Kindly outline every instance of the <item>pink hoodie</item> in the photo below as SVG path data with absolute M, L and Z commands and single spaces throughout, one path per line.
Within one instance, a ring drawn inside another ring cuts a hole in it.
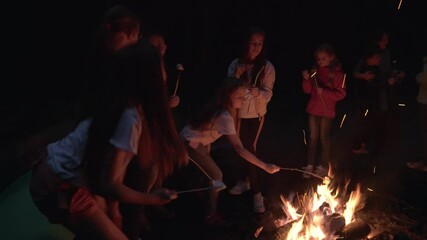
M 311 96 L 307 106 L 306 111 L 310 114 L 317 116 L 321 116 L 331 118 L 335 118 L 335 114 L 336 102 L 343 99 L 346 95 L 346 88 L 344 80 L 344 75 L 340 66 L 339 65 L 333 73 L 328 67 L 317 67 L 315 76 L 308 79 L 303 79 L 302 84 L 303 90 L 306 94 L 310 94 Z M 319 95 L 316 88 L 316 81 L 318 87 L 323 89 L 323 93 Z

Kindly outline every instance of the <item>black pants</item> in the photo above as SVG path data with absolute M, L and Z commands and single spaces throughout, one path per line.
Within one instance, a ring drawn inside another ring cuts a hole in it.
M 259 136 L 261 132 L 263 125 L 264 121 L 264 117 L 260 118 L 245 119 L 241 119 L 240 128 L 240 138 L 244 147 L 249 151 L 255 155 L 256 155 L 256 148 Z M 244 177 L 249 177 L 252 191 L 255 193 L 261 192 L 262 189 L 260 179 L 260 174 L 262 170 L 258 167 L 253 164 L 243 160 L 244 162 L 245 172 Z
M 380 151 L 380 148 L 384 143 L 389 134 L 390 135 L 394 125 L 395 125 L 393 113 L 389 111 L 380 111 L 373 109 L 368 109 L 360 106 L 358 113 L 358 119 L 356 125 L 356 132 L 355 137 L 354 148 L 358 148 L 362 142 L 366 144 L 371 153 L 376 154 Z

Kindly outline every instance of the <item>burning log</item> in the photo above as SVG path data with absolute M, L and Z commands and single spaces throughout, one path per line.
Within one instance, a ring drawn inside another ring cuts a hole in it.
M 332 212 L 328 203 L 324 202 L 317 210 L 309 214 L 304 220 L 304 223 L 308 219 L 312 219 L 316 216 L 322 216 L 322 229 L 327 235 L 331 235 L 343 231 L 345 224 L 345 218 L 341 214 Z M 257 230 L 255 236 L 258 237 L 262 231 L 267 233 L 267 234 L 275 231 L 288 232 L 293 224 L 300 220 L 299 219 L 290 221 L 288 217 L 284 216 L 278 216 L 272 212 L 268 212 L 263 216 L 262 223 L 262 227 Z
M 344 229 L 345 223 L 345 217 L 340 214 L 336 212 L 334 212 L 330 209 L 330 205 L 326 202 L 322 202 L 324 203 L 320 206 L 318 211 L 322 212 L 323 218 L 323 223 L 322 223 L 324 230 L 324 232 L 331 234 L 342 231 Z
M 338 232 L 343 230 L 345 226 L 345 218 L 341 215 L 337 213 L 334 213 L 325 217 L 325 225 L 324 223 L 325 228 L 329 233 Z
M 367 237 L 371 230 L 369 225 L 365 222 L 363 220 L 357 219 L 344 227 L 344 228 L 339 234 L 340 237 L 338 239 L 348 240 L 352 240 L 363 239 Z

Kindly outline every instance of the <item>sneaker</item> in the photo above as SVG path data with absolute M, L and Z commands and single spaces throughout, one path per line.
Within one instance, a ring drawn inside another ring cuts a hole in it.
M 254 195 L 253 200 L 253 211 L 256 213 L 264 213 L 266 210 L 264 204 L 264 198 L 261 193 L 258 193 Z
M 307 165 L 306 167 L 303 167 L 304 171 L 312 173 L 314 169 L 313 165 L 309 165 L 311 164 Z M 303 173 L 303 177 L 306 178 L 311 178 L 312 175 L 307 173 Z
M 408 162 L 406 163 L 409 168 L 417 170 L 426 171 L 427 173 L 427 165 L 424 165 L 422 161 L 419 161 L 415 162 Z
M 234 187 L 230 189 L 229 193 L 233 195 L 239 195 L 246 191 L 250 190 L 250 182 L 248 181 L 238 180 L 238 181 Z
M 323 166 L 319 165 L 320 166 L 317 166 L 314 172 L 317 175 L 322 177 L 322 178 L 326 176 L 327 176 L 327 171 Z
M 226 188 L 226 185 L 224 184 L 225 183 L 219 180 L 211 180 L 211 184 L 212 188 L 216 191 L 220 191 Z

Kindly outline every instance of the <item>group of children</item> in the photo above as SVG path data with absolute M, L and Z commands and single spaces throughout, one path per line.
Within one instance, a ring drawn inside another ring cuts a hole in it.
M 179 106 L 180 100 L 176 94 L 170 95 L 167 91 L 167 73 L 165 69 L 164 57 L 167 47 L 162 35 L 154 34 L 140 40 L 140 21 L 138 15 L 123 6 L 115 6 L 108 11 L 100 27 L 100 36 L 92 74 L 95 87 L 88 92 L 93 95 L 88 114 L 68 136 L 47 146 L 46 157 L 34 170 L 30 188 L 33 199 L 38 208 L 52 223 L 62 223 L 73 231 L 79 238 L 138 239 L 141 228 L 145 223 L 144 206 L 149 205 L 162 206 L 177 198 L 178 194 L 174 191 L 163 187 L 163 181 L 175 171 L 188 164 L 196 164 L 211 182 L 210 198 L 205 220 L 208 225 L 222 222 L 217 210 L 218 192 L 225 188 L 222 171 L 210 154 L 210 145 L 223 136 L 228 140 L 230 146 L 244 161 L 244 176 L 229 190 L 230 194 L 237 195 L 251 189 L 253 193 L 253 210 L 257 213 L 265 213 L 261 184 L 260 170 L 273 174 L 281 170 L 279 166 L 262 161 L 257 155 L 257 143 L 264 124 L 268 104 L 272 98 L 275 79 L 275 69 L 272 63 L 266 59 L 264 48 L 265 34 L 261 29 L 252 28 L 247 37 L 240 56 L 232 61 L 228 68 L 228 76 L 221 85 L 214 98 L 179 131 L 176 127 L 170 109 Z M 345 74 L 333 47 L 323 43 L 314 52 L 314 69 L 302 71 L 302 90 L 311 96 L 306 108 L 310 131 L 305 178 L 310 176 L 311 172 L 325 177 L 328 166 L 330 147 L 329 131 L 335 115 L 336 103 L 346 97 Z M 362 66 L 353 75 L 362 81 L 360 109 L 368 109 L 372 117 L 376 116 L 375 111 L 380 110 L 382 90 L 394 84 L 393 79 L 386 82 L 381 82 L 380 49 L 374 48 L 365 54 Z M 360 143 L 354 153 L 366 153 L 367 137 L 362 134 L 358 139 Z M 316 164 L 316 150 L 319 139 L 322 147 L 321 161 Z M 372 126 L 364 123 L 359 127 Z M 362 121 L 372 121 L 364 117 Z
M 209 153 L 209 145 L 224 134 L 239 155 L 251 164 L 272 174 L 280 170 L 278 166 L 264 162 L 244 146 L 238 133 L 239 129 L 240 109 L 249 105 L 244 103 L 248 100 L 257 105 L 250 108 L 255 115 L 259 125 L 266 111 L 266 105 L 271 98 L 274 79 L 274 68 L 265 58 L 257 59 L 263 49 L 264 33 L 259 32 L 251 34 L 246 52 L 239 63 L 237 72 L 242 75 L 242 79 L 233 76 L 226 79 L 216 97 L 200 114 L 196 116 L 179 132 L 176 128 L 170 109 L 179 105 L 179 96 L 167 94 L 167 76 L 163 57 L 166 50 L 166 45 L 161 35 L 152 35 L 147 37 L 148 41 L 140 40 L 140 19 L 134 12 L 123 6 L 116 6 L 108 10 L 102 22 L 96 39 L 89 77 L 90 82 L 84 117 L 77 125 L 75 130 L 62 139 L 52 143 L 47 146 L 44 160 L 34 168 L 30 189 L 34 202 L 41 212 L 53 223 L 61 223 L 75 233 L 76 238 L 129 239 L 139 239 L 141 228 L 145 225 L 144 206 L 149 205 L 161 206 L 177 198 L 178 194 L 174 191 L 163 187 L 163 181 L 178 168 L 187 165 L 190 160 L 199 167 L 211 181 L 212 187 L 209 207 L 206 212 L 206 224 L 217 224 L 221 219 L 216 208 L 218 192 L 226 187 L 222 180 L 222 172 Z M 256 59 L 257 75 L 252 77 L 250 68 L 254 67 Z M 258 204 L 258 213 L 266 210 L 262 202 Z M 254 139 L 259 134 L 260 126 L 255 131 Z M 249 85 L 252 91 L 247 91 Z

